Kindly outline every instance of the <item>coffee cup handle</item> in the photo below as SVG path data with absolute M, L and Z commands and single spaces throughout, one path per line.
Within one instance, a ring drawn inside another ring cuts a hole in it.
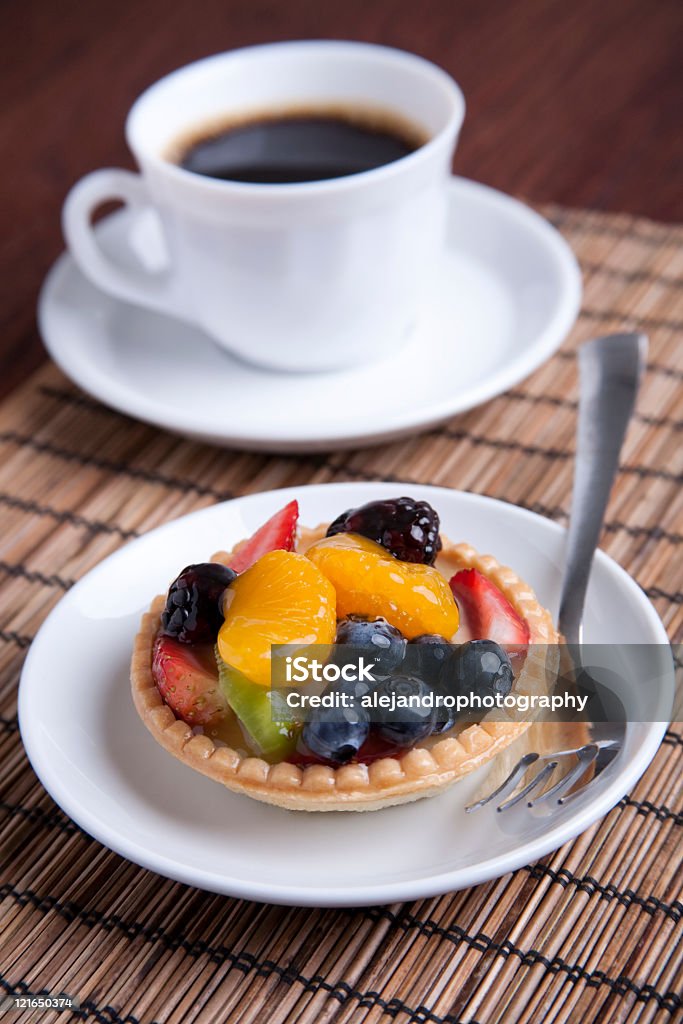
M 121 169 L 101 169 L 87 175 L 75 184 L 67 196 L 62 211 L 63 233 L 72 256 L 82 273 L 98 288 L 120 299 L 169 315 L 188 320 L 192 319 L 172 267 L 168 266 L 159 272 L 145 269 L 129 269 L 110 259 L 100 245 L 91 221 L 93 212 L 104 202 L 119 200 L 133 209 L 150 209 L 158 217 L 146 187 L 140 175 Z M 163 236 L 163 227 L 158 224 Z

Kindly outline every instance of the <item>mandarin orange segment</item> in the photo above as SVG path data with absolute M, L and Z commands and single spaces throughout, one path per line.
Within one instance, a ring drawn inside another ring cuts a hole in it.
M 375 542 L 353 533 L 341 533 L 318 541 L 307 550 L 307 556 L 333 585 L 337 596 L 337 613 L 340 618 L 353 614 L 371 617 L 383 616 L 409 639 L 425 633 L 438 634 L 450 640 L 457 631 L 459 620 L 458 609 L 447 581 L 435 567 L 401 561 Z
M 336 629 L 336 599 L 333 587 L 326 577 L 306 556 L 289 551 L 277 550 L 264 555 L 234 581 L 226 591 L 224 609 L 225 620 L 218 634 L 218 649 L 222 660 L 255 683 L 269 687 L 271 680 L 271 644 L 328 644 L 333 642 Z

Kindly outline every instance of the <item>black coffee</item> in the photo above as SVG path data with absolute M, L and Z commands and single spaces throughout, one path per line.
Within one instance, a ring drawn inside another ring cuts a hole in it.
M 210 134 L 198 135 L 178 148 L 180 155 L 175 161 L 184 169 L 213 178 L 248 183 L 279 184 L 309 182 L 343 177 L 383 166 L 411 153 L 426 140 L 418 129 L 378 114 L 312 111 L 262 117 L 230 124 Z

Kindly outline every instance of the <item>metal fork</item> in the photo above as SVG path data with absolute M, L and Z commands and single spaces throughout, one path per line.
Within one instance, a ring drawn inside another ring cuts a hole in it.
M 560 603 L 558 629 L 567 642 L 567 651 L 583 690 L 589 694 L 588 708 L 593 708 L 593 715 L 588 717 L 591 742 L 580 747 L 561 750 L 550 754 L 528 753 L 519 760 L 505 781 L 489 795 L 465 808 L 469 812 L 495 802 L 499 813 L 525 801 L 528 807 L 555 806 L 575 797 L 589 785 L 620 752 L 626 731 L 626 717 L 620 699 L 608 691 L 581 666 L 580 649 L 585 598 L 593 559 L 601 531 L 607 504 L 619 463 L 621 447 L 633 409 L 647 353 L 647 337 L 634 332 L 600 337 L 584 344 L 579 351 L 580 390 L 573 492 Z M 593 771 L 592 778 L 579 789 L 575 789 L 591 767 Z M 545 788 L 557 774 L 550 788 Z

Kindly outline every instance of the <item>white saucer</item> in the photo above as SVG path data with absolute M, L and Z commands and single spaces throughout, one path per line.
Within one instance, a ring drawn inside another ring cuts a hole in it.
M 406 493 L 402 484 L 338 484 L 312 486 L 253 495 L 204 509 L 154 530 L 106 559 L 70 590 L 45 621 L 28 653 L 20 684 L 19 713 L 22 738 L 35 772 L 58 804 L 90 834 L 128 859 L 164 875 L 212 891 L 270 902 L 300 905 L 363 905 L 426 897 L 486 881 L 542 857 L 582 831 L 613 807 L 640 777 L 658 748 L 666 723 L 630 722 L 623 750 L 585 792 L 548 818 L 496 813 L 492 807 L 469 815 L 463 810 L 485 778 L 488 765 L 436 798 L 365 814 L 309 814 L 285 811 L 230 792 L 172 758 L 148 734 L 134 710 L 128 682 L 130 653 L 142 611 L 185 564 L 202 560 L 214 549 L 233 545 L 294 496 L 299 500 L 304 525 L 332 519 L 341 510 L 372 499 Z M 535 588 L 541 601 L 554 611 L 558 600 L 565 533 L 561 527 L 529 512 L 492 499 L 443 489 L 411 486 L 408 491 L 439 509 L 445 534 L 468 541 L 511 565 Z M 587 643 L 660 644 L 668 670 L 644 692 L 635 646 L 624 670 L 653 709 L 673 686 L 670 652 L 664 627 L 641 589 L 614 561 L 598 551 L 589 588 L 585 622 Z
M 447 253 L 436 277 L 424 319 L 406 346 L 390 361 L 340 373 L 294 374 L 271 372 L 243 363 L 216 346 L 199 330 L 113 299 L 86 281 L 68 254 L 61 255 L 44 283 L 38 306 L 39 327 L 48 350 L 59 367 L 83 389 L 114 408 L 177 433 L 223 445 L 262 450 L 304 451 L 365 445 L 424 428 L 496 396 L 528 375 L 556 350 L 574 322 L 580 306 L 581 280 L 577 262 L 563 238 L 539 215 L 512 198 L 481 185 L 455 178 L 451 185 Z M 97 230 L 104 247 L 122 260 L 128 237 L 137 253 L 151 262 L 158 256 L 147 223 L 124 211 L 108 217 Z

